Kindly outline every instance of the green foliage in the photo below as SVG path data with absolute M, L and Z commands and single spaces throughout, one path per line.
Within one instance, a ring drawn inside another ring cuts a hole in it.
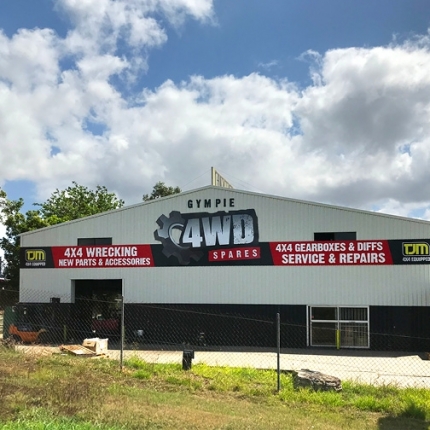
M 171 195 L 177 194 L 181 192 L 181 189 L 178 187 L 167 186 L 164 182 L 159 181 L 154 185 L 153 190 L 150 195 L 147 194 L 143 195 L 142 200 L 145 201 L 149 201 L 154 200 L 158 198 L 165 197 Z
M 37 210 L 29 210 L 24 215 L 21 211 L 25 201 L 21 198 L 17 200 L 9 200 L 4 190 L 0 190 L 0 219 L 6 228 L 6 236 L 0 239 L 0 247 L 4 252 L 6 263 L 5 275 L 10 281 L 10 288 L 17 290 L 19 286 L 20 248 L 20 234 L 41 228 L 99 213 L 119 208 L 124 205 L 124 201 L 117 198 L 114 193 L 109 193 L 105 186 L 97 186 L 95 192 L 74 182 L 72 186 L 61 191 L 57 189 L 46 202 L 35 204 L 41 208 Z
M 49 225 L 53 225 L 64 222 L 104 212 L 122 207 L 125 201 L 117 198 L 116 194 L 108 192 L 107 188 L 103 186 L 97 186 L 95 190 L 91 190 L 72 181 L 73 186 L 69 186 L 64 190 L 55 190 L 45 203 L 38 203 L 35 205 L 40 207 L 39 212 L 41 216 Z
M 135 377 L 139 379 L 150 379 L 152 375 L 152 373 L 146 370 L 142 369 L 139 369 L 141 370 L 137 370 L 134 374 L 134 378 Z
M 133 374 L 133 376 L 139 379 L 149 379 L 153 377 L 153 376 L 162 375 L 167 378 L 171 377 L 175 379 L 177 374 L 181 375 L 181 366 L 178 364 L 167 364 L 149 363 L 135 356 L 134 356 L 125 361 L 126 366 L 136 370 Z
M 147 369 L 148 365 L 145 361 L 136 356 L 133 356 L 126 360 L 125 360 L 124 364 L 129 367 L 133 369 Z
M 5 277 L 10 279 L 10 287 L 14 289 L 18 289 L 19 281 L 19 274 L 20 260 L 19 256 L 20 242 L 19 234 L 32 230 L 48 226 L 47 221 L 42 218 L 39 211 L 33 210 L 28 211 L 25 215 L 21 213 L 24 202 L 22 198 L 15 201 L 8 200 L 5 192 L 1 190 L 0 207 L 0 219 L 6 228 L 6 236 L 0 239 L 0 247 L 3 251 L 7 264 L 5 270 Z

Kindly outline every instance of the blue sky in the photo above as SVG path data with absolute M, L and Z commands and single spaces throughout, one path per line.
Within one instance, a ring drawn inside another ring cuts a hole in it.
M 209 185 L 210 167 L 215 166 L 236 188 L 430 219 L 429 165 L 430 157 L 430 43 L 429 39 L 430 7 L 428 0 L 295 1 L 277 0 L 85 0 L 0 1 L 0 185 L 12 200 L 23 196 L 27 208 L 74 181 L 87 186 L 105 185 L 132 205 L 159 180 L 188 189 Z
M 426 34 L 430 24 L 430 6 L 427 0 L 400 1 L 396 0 L 369 0 L 346 2 L 342 0 L 322 2 L 311 0 L 296 1 L 262 0 L 216 0 L 213 4 L 213 21 L 204 23 L 188 18 L 184 25 L 174 27 L 162 19 L 168 36 L 168 43 L 150 53 L 149 68 L 146 73 L 141 73 L 136 83 L 137 88 L 145 87 L 154 88 L 169 79 L 178 82 L 196 74 L 211 78 L 226 74 L 243 76 L 257 71 L 266 75 L 290 80 L 304 85 L 309 84 L 308 64 L 300 60 L 300 56 L 309 49 L 322 53 L 330 49 L 340 48 L 385 46 L 395 38 L 402 40 L 418 35 Z M 39 0 L 31 2 L 27 0 L 13 0 L 0 2 L 0 27 L 10 38 L 21 28 L 52 28 L 60 37 L 65 37 L 69 29 L 73 28 L 68 15 L 60 11 L 54 0 Z

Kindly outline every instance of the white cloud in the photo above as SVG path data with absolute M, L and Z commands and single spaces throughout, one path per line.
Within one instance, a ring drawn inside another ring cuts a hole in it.
M 430 206 L 426 207 L 419 203 L 405 203 L 401 202 L 391 199 L 388 199 L 381 201 L 380 206 L 376 208 L 376 212 L 385 213 L 395 214 L 401 216 L 407 217 L 412 215 L 416 218 L 418 218 L 430 220 Z
M 383 48 L 359 49 L 354 48 L 330 51 L 323 57 L 319 73 L 321 83 L 306 89 L 297 107 L 304 138 L 304 152 L 322 150 L 326 162 L 336 170 L 331 176 L 332 184 L 316 191 L 322 198 L 358 205 L 367 205 L 384 197 L 406 202 L 425 201 L 428 195 L 423 176 L 429 178 L 425 166 L 429 159 L 429 136 L 430 56 L 428 47 L 417 43 L 414 47 L 409 43 L 403 46 L 392 46 Z
M 9 85 L 14 87 L 15 91 L 30 91 L 35 88 L 42 85 L 55 85 L 58 77 L 59 69 L 59 51 L 57 45 L 58 41 L 53 31 L 48 29 L 20 30 L 10 39 L 0 30 L 0 78 Z
M 258 63 L 258 67 L 268 71 L 269 70 L 273 68 L 278 66 L 279 64 L 280 63 L 276 60 L 273 60 L 265 63 L 261 62 Z
M 313 83 L 302 91 L 286 80 L 276 80 L 257 74 L 242 77 L 222 76 L 210 79 L 197 75 L 182 83 L 167 81 L 156 90 L 145 89 L 132 99 L 126 98 L 111 77 L 123 78 L 144 66 L 149 49 L 166 42 L 166 33 L 154 12 L 160 13 L 175 26 L 181 24 L 187 16 L 204 21 L 213 19 L 212 1 L 207 0 L 58 0 L 57 4 L 73 20 L 74 26 L 63 40 L 51 30 L 21 30 L 11 38 L 0 33 L 0 176 L 0 184 L 6 180 L 27 179 L 37 182 L 40 200 L 46 198 L 53 189 L 68 186 L 73 179 L 90 186 L 101 184 L 118 192 L 129 203 L 134 203 L 159 180 L 183 186 L 207 171 L 193 186 L 207 185 L 210 165 L 217 166 L 238 189 L 248 182 L 260 191 L 294 197 L 374 209 L 405 215 L 421 212 L 427 219 L 430 205 L 430 133 L 430 54 L 427 36 L 387 47 L 338 49 L 322 53 L 308 52 Z M 125 51 L 119 49 L 122 42 L 133 49 Z M 60 67 L 65 58 L 71 64 L 65 69 Z
M 166 42 L 167 37 L 161 23 L 152 16 L 155 12 L 162 13 L 172 25 L 182 25 L 187 15 L 202 21 L 211 19 L 213 12 L 212 0 L 83 0 L 57 0 L 58 7 L 63 10 L 72 19 L 75 26 L 66 39 L 66 45 L 74 52 L 94 53 L 115 52 L 119 41 L 124 41 L 129 47 L 138 48 L 158 46 Z

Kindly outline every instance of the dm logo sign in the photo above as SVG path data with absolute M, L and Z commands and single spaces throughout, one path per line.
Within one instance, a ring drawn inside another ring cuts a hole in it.
M 27 262 L 40 261 L 46 261 L 46 254 L 44 250 L 37 249 L 34 249 L 30 250 L 26 250 L 25 255 L 25 259 Z
M 26 249 L 24 259 L 25 257 L 25 266 L 30 267 L 45 267 L 47 258 L 46 259 L 46 254 L 45 250 L 41 249 Z
M 406 256 L 428 256 L 430 255 L 430 251 L 429 244 L 426 242 L 403 242 L 402 247 L 403 255 Z
M 226 212 L 183 214 L 177 211 L 170 212 L 169 217 L 162 215 L 156 221 L 159 227 L 154 233 L 155 239 L 163 244 L 163 253 L 166 257 L 175 256 L 182 265 L 188 265 L 191 259 L 198 261 L 203 255 L 202 249 L 258 244 L 258 220 L 254 209 L 246 210 Z

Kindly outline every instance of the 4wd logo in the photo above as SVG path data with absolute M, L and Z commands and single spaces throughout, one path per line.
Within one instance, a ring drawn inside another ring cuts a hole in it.
M 25 251 L 25 256 L 26 266 L 36 267 L 37 266 L 45 266 L 46 264 L 46 253 L 44 250 L 40 249 L 29 249 Z
M 227 212 L 183 214 L 177 211 L 170 212 L 169 217 L 162 215 L 156 221 L 160 228 L 154 231 L 154 237 L 163 244 L 163 253 L 166 257 L 175 256 L 182 265 L 188 265 L 191 258 L 197 262 L 203 255 L 202 248 L 250 245 L 258 243 L 258 220 L 254 209 Z

